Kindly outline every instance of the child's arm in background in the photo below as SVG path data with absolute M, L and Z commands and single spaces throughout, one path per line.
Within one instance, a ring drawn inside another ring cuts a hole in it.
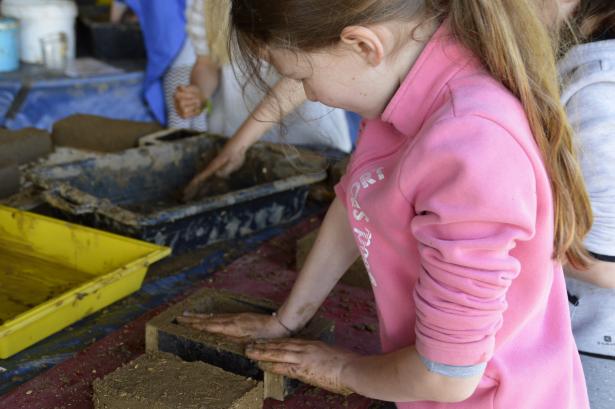
M 346 211 L 339 199 L 335 199 L 328 211 L 315 242 L 287 300 L 279 310 L 277 316 L 254 314 L 240 314 L 217 316 L 194 314 L 177 318 L 181 323 L 190 325 L 197 329 L 239 338 L 248 337 L 252 339 L 269 339 L 287 336 L 306 325 L 313 316 L 336 284 L 354 261 L 360 256 L 347 217 Z
M 207 55 L 197 56 L 197 60 L 193 68 L 191 74 L 191 81 L 189 85 L 178 87 L 174 97 L 176 109 L 180 117 L 185 119 L 195 117 L 201 114 L 207 102 L 212 96 L 216 90 L 220 82 L 221 68 Z
M 281 79 L 270 91 L 253 113 L 244 123 L 218 156 L 198 175 L 193 179 L 184 192 L 184 200 L 191 200 L 198 193 L 199 187 L 206 179 L 216 173 L 225 176 L 238 169 L 243 164 L 245 151 L 263 135 L 272 128 L 275 123 L 279 123 L 288 113 L 292 112 L 307 99 L 301 83 L 290 79 Z M 210 55 L 205 16 L 205 4 L 203 0 L 195 0 L 191 8 L 187 13 L 187 30 L 191 41 L 198 57 L 192 72 L 191 83 L 188 87 L 179 87 L 175 96 L 175 103 L 178 113 L 184 118 L 197 116 L 205 109 L 206 102 L 214 93 L 220 83 L 221 68 Z
M 176 109 L 181 118 L 189 118 L 197 116 L 201 114 L 207 101 L 211 98 L 218 86 L 220 81 L 221 67 L 217 60 L 212 56 L 207 35 L 205 16 L 205 4 L 204 0 L 194 0 L 192 5 L 186 12 L 186 30 L 190 41 L 194 49 L 197 59 L 191 73 L 190 85 L 178 87 L 174 97 Z
M 245 152 L 276 124 L 282 121 L 285 116 L 293 112 L 307 100 L 302 83 L 288 78 L 282 78 L 267 94 L 251 115 L 245 121 L 234 136 L 230 139 L 217 157 L 199 174 L 193 179 L 184 191 L 184 200 L 188 201 L 194 198 L 198 192 L 201 184 L 214 174 L 225 177 L 241 167 L 245 159 Z
M 586 271 L 578 270 L 569 265 L 565 266 L 564 270 L 567 276 L 589 283 L 602 288 L 615 289 L 615 262 L 596 260 L 594 260 Z

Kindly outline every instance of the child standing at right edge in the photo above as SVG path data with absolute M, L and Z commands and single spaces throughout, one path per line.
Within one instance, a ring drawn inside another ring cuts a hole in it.
M 232 0 L 232 26 L 245 56 L 266 58 L 283 75 L 302 82 L 307 96 L 331 106 L 351 110 L 368 119 L 347 170 L 321 228 L 315 244 L 286 301 L 275 315 L 244 314 L 213 316 L 188 313 L 177 320 L 200 330 L 269 341 L 255 343 L 246 349 L 248 356 L 272 371 L 339 393 L 351 392 L 396 403 L 402 409 L 589 409 L 581 364 L 571 331 L 562 261 L 583 269 L 587 262 L 582 239 L 592 221 L 589 202 L 572 147 L 572 134 L 561 103 L 552 43 L 533 0 Z M 366 356 L 312 341 L 283 339 L 307 324 L 347 268 L 360 255 L 371 275 L 378 313 L 383 354 Z
M 563 84 L 562 100 L 566 107 L 575 135 L 580 154 L 581 165 L 595 216 L 592 228 L 586 238 L 584 243 L 593 256 L 588 270 L 578 270 L 571 266 L 565 266 L 567 287 L 570 295 L 572 327 L 583 365 L 592 409 L 615 409 L 615 0 L 558 0 L 566 7 L 574 7 L 572 22 L 582 43 L 569 50 L 559 63 Z

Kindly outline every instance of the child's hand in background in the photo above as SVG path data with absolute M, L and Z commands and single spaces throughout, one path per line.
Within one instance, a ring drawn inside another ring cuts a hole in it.
M 198 193 L 201 187 L 211 176 L 215 175 L 221 177 L 227 177 L 242 166 L 245 161 L 245 155 L 248 147 L 238 139 L 232 138 L 227 143 L 223 149 L 214 160 L 211 161 L 202 172 L 195 176 L 184 190 L 183 199 L 186 202 L 194 199 Z
M 180 117 L 185 119 L 195 117 L 199 115 L 202 112 L 204 104 L 206 101 L 203 97 L 199 88 L 195 85 L 179 86 L 174 96 L 175 108 Z

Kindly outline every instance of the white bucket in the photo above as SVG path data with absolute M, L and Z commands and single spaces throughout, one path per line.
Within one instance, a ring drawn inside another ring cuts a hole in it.
M 21 43 L 21 58 L 23 62 L 39 64 L 43 63 L 42 45 L 41 41 L 47 37 L 64 33 L 67 39 L 68 48 L 67 53 L 68 59 L 75 59 L 75 22 L 77 14 L 77 8 L 74 2 L 70 0 L 2 0 L 1 5 L 2 15 L 19 19 L 21 27 L 20 37 Z

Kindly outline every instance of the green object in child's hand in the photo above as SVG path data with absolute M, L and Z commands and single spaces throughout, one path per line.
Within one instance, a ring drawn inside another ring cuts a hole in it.
M 207 99 L 204 103 L 203 105 L 202 112 L 206 112 L 209 116 L 212 113 L 213 105 L 210 99 Z

